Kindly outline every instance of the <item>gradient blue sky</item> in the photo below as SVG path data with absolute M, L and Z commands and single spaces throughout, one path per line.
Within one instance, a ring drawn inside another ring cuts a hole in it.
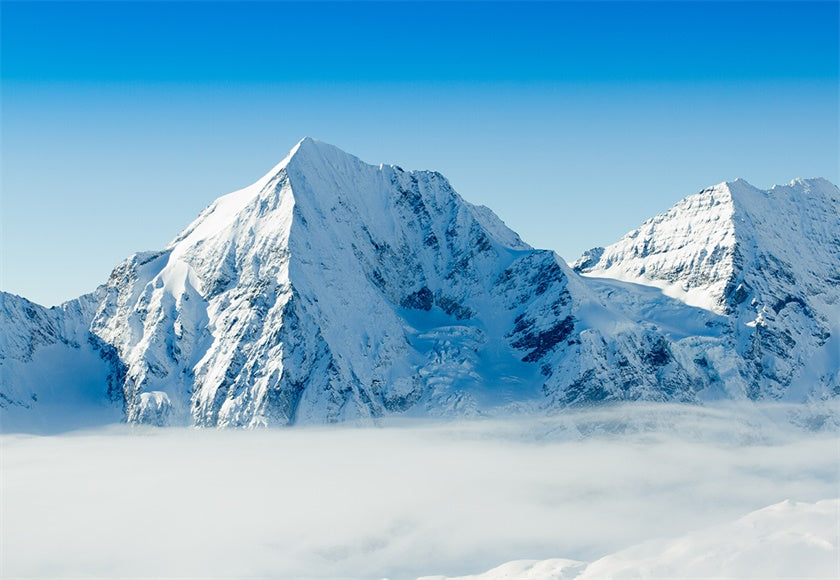
M 608 243 L 686 195 L 717 182 L 742 177 L 762 188 L 798 177 L 821 176 L 839 182 L 840 11 L 837 2 L 769 2 L 411 3 L 1 2 L 0 9 L 2 199 L 0 207 L 0 288 L 48 305 L 77 296 L 105 281 L 112 267 L 135 251 L 161 248 L 217 196 L 255 181 L 306 134 L 334 144 L 370 162 L 441 171 L 468 201 L 488 205 L 534 246 L 553 248 L 570 261 L 587 248 Z

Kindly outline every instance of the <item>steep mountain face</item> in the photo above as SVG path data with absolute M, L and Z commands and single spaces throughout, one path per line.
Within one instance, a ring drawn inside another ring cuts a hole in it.
M 745 312 L 726 305 L 748 290 L 752 301 L 779 270 L 749 273 L 744 256 L 764 256 L 767 240 L 742 234 L 718 189 L 702 193 L 713 199 L 682 202 L 699 217 L 713 207 L 718 218 L 698 218 L 693 230 L 677 214 L 652 228 L 644 250 L 652 256 L 682 249 L 648 264 L 637 253 L 626 259 L 676 286 L 683 275 L 689 280 L 683 295 L 703 296 L 702 308 L 633 282 L 579 277 L 554 252 L 532 249 L 486 208 L 466 204 L 441 175 L 433 172 L 407 172 L 396 166 L 371 166 L 329 145 L 307 138 L 257 183 L 216 200 L 162 251 L 135 254 L 116 268 L 105 285 L 92 294 L 50 310 L 3 294 L 2 324 L 11 330 L 0 343 L 0 388 L 5 406 L 32 407 L 40 385 L 35 357 L 52 349 L 99 362 L 93 371 L 75 373 L 99 399 L 117 401 L 129 423 L 254 426 L 369 419 L 392 413 L 413 415 L 468 414 L 628 399 L 696 401 L 706 398 L 790 394 L 789 384 L 752 371 L 759 348 L 762 361 L 773 361 L 773 377 L 800 372 L 804 362 L 779 353 L 767 339 L 742 340 Z M 799 277 L 783 288 L 798 292 L 770 305 L 778 330 L 817 349 L 828 346 L 824 316 L 798 317 L 800 308 L 819 313 L 837 302 L 836 285 L 803 287 Z M 605 271 L 625 280 L 641 281 L 616 270 L 620 260 L 610 247 L 576 266 L 590 273 Z M 834 258 L 816 248 L 807 268 L 831 268 Z M 815 217 L 813 236 L 840 232 L 832 221 L 821 230 Z M 708 240 L 692 250 L 702 221 Z M 660 232 L 674 230 L 677 242 L 661 241 Z M 77 392 L 59 382 L 54 383 L 61 392 Z M 831 384 L 822 374 L 814 384 Z M 756 222 L 750 234 L 767 226 Z
M 658 287 L 667 295 L 726 316 L 728 341 L 747 363 L 741 370 L 751 398 L 772 397 L 800 398 L 815 391 L 831 396 L 840 393 L 840 343 L 837 338 L 840 329 L 840 196 L 837 187 L 822 179 L 799 180 L 764 191 L 741 180 L 720 184 L 687 198 L 663 214 L 648 221 L 612 246 L 590 250 L 574 264 L 575 270 L 588 276 L 617 279 Z
M 406 172 L 395 166 L 370 166 L 328 145 L 306 138 L 275 168 L 256 184 L 217 200 L 161 253 L 135 255 L 116 269 L 105 288 L 105 298 L 91 326 L 94 333 L 117 348 L 128 367 L 124 389 L 128 420 L 157 423 L 189 420 L 201 425 L 253 425 L 354 419 L 417 407 L 425 411 L 476 408 L 476 398 L 497 397 L 499 391 L 485 388 L 506 378 L 531 392 L 530 371 L 503 336 L 515 316 L 499 311 L 492 293 L 498 274 L 532 250 L 487 210 L 464 203 L 439 173 Z M 483 348 L 494 349 L 491 363 L 482 365 Z M 517 391 L 511 399 L 535 396 Z

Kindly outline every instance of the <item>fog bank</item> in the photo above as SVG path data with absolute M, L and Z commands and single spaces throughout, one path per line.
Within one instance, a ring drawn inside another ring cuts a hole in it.
M 627 405 L 563 413 L 552 417 L 519 417 L 436 423 L 395 421 L 376 427 L 297 428 L 265 431 L 232 431 L 114 427 L 57 436 L 2 435 L 2 576 L 381 577 L 474 573 L 516 559 L 570 558 L 589 562 L 646 540 L 675 537 L 697 529 L 733 521 L 747 513 L 784 500 L 812 502 L 838 496 L 840 456 L 836 407 Z

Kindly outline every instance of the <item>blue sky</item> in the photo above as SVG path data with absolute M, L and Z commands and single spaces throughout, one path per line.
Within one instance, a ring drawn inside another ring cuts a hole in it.
M 797 177 L 823 176 L 838 183 L 839 12 L 837 2 L 495 3 L 212 2 L 1 3 L 2 183 L 1 288 L 49 305 L 76 296 L 105 281 L 112 267 L 134 251 L 161 248 L 214 198 L 258 179 L 305 134 L 328 141 L 370 162 L 441 171 L 467 200 L 488 205 L 533 245 L 555 249 L 569 260 L 590 246 L 606 244 L 688 194 L 720 181 L 742 177 L 762 188 Z

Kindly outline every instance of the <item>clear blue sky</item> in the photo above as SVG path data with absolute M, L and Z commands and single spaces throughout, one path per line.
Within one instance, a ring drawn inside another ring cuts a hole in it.
M 605 245 L 686 195 L 717 182 L 742 177 L 762 188 L 800 176 L 839 180 L 840 13 L 837 2 L 496 3 L 155 2 L 141 3 L 1 2 L 0 7 L 2 105 L 2 182 L 0 280 L 3 289 L 48 305 L 72 298 L 105 281 L 112 267 L 135 251 L 161 248 L 214 198 L 256 180 L 306 134 L 334 144 L 370 162 L 441 171 L 467 200 L 489 206 L 534 246 L 553 248 L 570 261 L 590 246 Z

